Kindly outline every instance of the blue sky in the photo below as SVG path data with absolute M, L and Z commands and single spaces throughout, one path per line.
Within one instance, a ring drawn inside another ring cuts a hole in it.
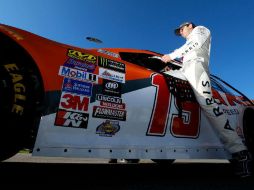
M 250 0 L 144 0 L 36 0 L 0 0 L 0 23 L 9 25 L 24 29 L 47 38 L 63 43 L 85 48 L 112 47 L 119 47 L 151 50 L 164 54 L 169 52 L 179 47 L 184 43 L 184 39 L 174 36 L 173 29 L 184 21 L 192 21 L 198 25 L 203 25 L 209 28 L 212 34 L 212 43 L 210 67 L 212 73 L 220 77 L 248 96 L 250 98 L 254 100 L 254 1 Z M 88 36 L 96 37 L 104 42 L 101 44 L 93 43 L 84 39 Z

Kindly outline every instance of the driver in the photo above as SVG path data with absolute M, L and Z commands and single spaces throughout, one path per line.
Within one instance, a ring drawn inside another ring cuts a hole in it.
M 162 61 L 166 63 L 171 61 L 177 58 L 183 58 L 183 65 L 181 69 L 177 70 L 169 70 L 164 73 L 175 76 L 178 76 L 178 78 L 185 78 L 190 84 L 193 90 L 197 100 L 208 119 L 212 125 L 218 133 L 221 140 L 225 147 L 232 155 L 234 166 L 235 174 L 243 177 L 251 175 L 251 169 L 252 159 L 251 155 L 243 143 L 241 139 L 237 134 L 235 130 L 236 126 L 233 126 L 233 123 L 230 123 L 226 116 L 220 108 L 213 98 L 212 94 L 209 70 L 210 47 L 211 39 L 211 35 L 210 30 L 203 26 L 195 26 L 195 24 L 191 22 L 185 22 L 178 27 L 175 31 L 175 35 L 181 36 L 186 39 L 186 43 L 178 49 L 169 54 L 162 55 Z

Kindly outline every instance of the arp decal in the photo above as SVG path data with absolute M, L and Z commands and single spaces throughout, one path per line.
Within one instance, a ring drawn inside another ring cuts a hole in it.
M 101 53 L 108 55 L 113 57 L 118 58 L 120 57 L 119 54 L 105 50 L 101 49 L 99 49 L 98 52 Z
M 86 53 L 81 52 L 76 50 L 69 49 L 67 55 L 72 58 L 84 61 L 88 61 L 90 63 L 96 64 L 97 60 L 97 57 L 93 55 Z
M 99 57 L 98 60 L 98 66 L 106 68 L 120 72 L 125 73 L 125 64 L 120 62 L 115 61 L 101 57 Z
M 88 72 L 94 72 L 94 71 L 96 67 L 96 65 L 92 63 L 88 63 L 83 61 L 76 60 L 72 58 L 68 58 L 68 59 L 64 64 L 64 66 L 72 68 L 77 69 Z
M 96 129 L 96 134 L 99 134 L 101 136 L 105 136 L 110 137 L 114 135 L 116 134 L 114 133 L 117 133 L 120 129 L 119 121 L 114 121 L 106 120 L 106 121 L 99 125 Z
M 94 83 L 98 83 L 98 79 L 97 75 L 90 73 L 75 69 L 70 68 L 68 67 L 60 66 L 59 75 L 66 77 L 68 77 L 79 80 L 84 81 L 89 81 Z
M 117 82 L 104 79 L 103 82 L 103 88 L 102 93 L 106 95 L 121 97 L 121 83 L 119 83 Z
M 65 110 L 59 109 L 56 115 L 55 124 L 56 126 L 71 127 L 78 128 L 82 128 L 86 129 L 87 127 L 88 122 L 89 118 L 89 114 L 87 113 L 81 113 L 73 112 Z
M 101 78 L 110 80 L 122 83 L 125 83 L 125 74 L 113 71 L 114 70 L 111 70 L 103 68 L 99 68 L 99 75 Z
M 62 92 L 59 107 L 60 109 L 64 109 L 76 112 L 80 112 L 84 113 L 84 112 L 88 111 L 88 107 L 90 100 L 90 98 L 86 96 L 78 95 L 65 92 Z
M 117 120 L 126 121 L 126 111 L 124 110 L 119 110 L 105 107 L 95 106 L 93 108 L 93 117 L 100 118 L 110 119 Z
M 64 78 L 63 87 L 62 86 L 62 91 L 73 93 L 89 96 L 93 95 L 92 94 L 92 83 L 84 82 L 76 80 L 75 80 L 68 78 Z
M 12 112 L 17 114 L 19 115 L 23 115 L 25 100 L 26 102 L 26 97 L 25 93 L 26 91 L 26 87 L 24 84 L 23 76 L 20 71 L 19 67 L 14 63 L 13 64 L 9 64 L 5 65 L 4 66 L 7 71 L 12 79 L 13 87 L 14 85 L 14 102 L 12 108 Z

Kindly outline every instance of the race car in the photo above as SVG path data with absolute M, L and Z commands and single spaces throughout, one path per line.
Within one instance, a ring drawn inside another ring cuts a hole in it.
M 98 48 L 86 49 L 56 42 L 12 26 L 0 24 L 0 118 L 1 122 L 0 133 L 0 160 L 8 159 L 24 148 L 31 150 L 33 156 L 112 158 L 165 160 L 201 158 L 214 159 L 231 159 L 231 155 L 225 150 L 216 132 L 208 121 L 196 100 L 188 81 L 164 74 L 165 63 L 160 60 L 161 54 L 151 51 L 126 48 Z M 218 77 L 211 74 L 211 79 L 214 98 L 230 121 L 237 123 L 234 129 L 246 144 L 252 153 L 254 153 L 254 104 L 246 96 Z M 166 66 L 173 70 L 181 68 L 181 61 L 175 59 Z

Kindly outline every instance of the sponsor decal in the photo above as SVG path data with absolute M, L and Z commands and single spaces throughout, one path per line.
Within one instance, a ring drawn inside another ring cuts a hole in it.
M 223 109 L 223 111 L 225 114 L 232 115 L 238 115 L 239 114 L 239 110 L 237 109 Z
M 60 109 L 57 113 L 56 115 L 55 124 L 56 126 L 71 127 L 78 128 L 82 128 L 86 129 L 87 127 L 88 122 L 89 118 L 89 114 L 85 113 L 80 113 L 69 111 L 64 110 Z
M 93 109 L 93 117 L 99 118 L 103 118 L 117 120 L 126 121 L 126 110 L 120 110 L 114 109 L 103 107 L 98 106 L 94 106 Z
M 205 79 L 207 80 L 202 80 L 203 92 L 201 92 L 205 95 L 203 96 L 208 98 L 205 99 L 206 103 L 206 105 L 209 106 L 215 103 L 216 103 L 213 97 L 212 96 L 208 97 L 207 95 L 207 94 L 211 94 L 212 92 L 210 90 L 211 85 L 209 81 L 210 80 Z M 223 114 L 223 112 L 218 105 L 215 105 L 213 109 L 213 113 L 215 117 L 218 117 Z
M 67 77 L 83 81 L 89 81 L 94 83 L 98 83 L 98 79 L 97 75 L 90 73 L 75 69 L 69 68 L 70 67 L 60 66 L 59 75 L 66 77 Z
M 83 61 L 88 61 L 89 63 L 96 64 L 97 58 L 96 56 L 86 53 L 81 52 L 76 50 L 70 49 L 69 49 L 67 53 L 67 54 L 69 57 Z
M 101 106 L 113 108 L 118 109 L 125 109 L 125 104 L 124 103 L 122 104 L 118 104 L 109 102 L 101 101 L 100 104 Z
M 119 54 L 105 50 L 101 49 L 99 49 L 98 52 L 101 53 L 108 55 L 113 57 L 118 58 L 120 57 Z
M 107 102 L 121 104 L 122 103 L 122 99 L 117 97 L 107 96 L 108 95 L 97 94 L 96 96 L 96 100 L 101 101 L 106 101 Z
M 111 137 L 120 130 L 120 126 L 118 121 L 114 121 L 106 120 L 106 121 L 99 125 L 96 129 L 96 134 L 100 134 L 98 135 L 103 136 Z
M 90 62 L 86 62 L 73 59 L 74 58 L 69 58 L 64 64 L 64 66 L 72 68 L 81 70 L 89 72 L 94 72 L 95 68 L 96 68 L 96 65 L 92 63 L 90 65 Z
M 242 127 L 237 126 L 236 129 L 236 133 L 237 133 L 239 137 L 244 138 L 244 134 L 241 128 Z
M 120 72 L 125 73 L 125 64 L 120 62 L 115 61 L 101 57 L 99 57 L 98 60 L 98 65 L 102 67 L 106 68 Z
M 103 89 L 102 93 L 106 95 L 117 96 L 117 97 L 121 97 L 121 83 L 104 79 L 103 82 Z
M 117 72 L 103 68 L 99 68 L 99 75 L 101 78 L 110 80 L 122 83 L 125 83 L 125 74 Z
M 14 63 L 10 64 L 8 64 L 4 65 L 4 67 L 8 73 L 12 80 L 13 85 L 14 95 L 13 103 L 11 111 L 16 114 L 21 115 L 23 115 L 24 107 L 26 99 L 26 90 L 27 90 L 23 80 L 24 76 L 22 75 L 20 70 L 18 66 Z
M 63 87 L 62 86 L 62 91 L 73 93 L 80 94 L 88 96 L 91 96 L 92 94 L 92 83 L 83 82 L 81 81 L 75 80 L 68 78 L 64 78 Z
M 72 93 L 62 92 L 59 107 L 61 109 L 65 109 L 69 111 L 80 112 L 84 113 L 85 112 L 88 110 L 88 106 L 90 101 L 90 98 L 86 96 L 73 94 Z

